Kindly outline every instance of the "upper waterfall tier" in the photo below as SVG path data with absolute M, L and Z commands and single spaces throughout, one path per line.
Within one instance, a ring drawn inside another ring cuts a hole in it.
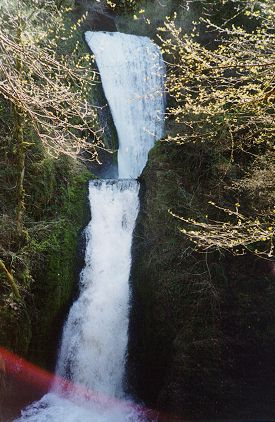
M 137 178 L 141 173 L 147 161 L 148 153 L 155 141 L 161 138 L 164 132 L 164 79 L 165 69 L 161 53 L 157 45 L 153 44 L 149 38 L 120 33 L 96 32 L 86 32 L 85 37 L 87 42 L 95 57 L 100 73 L 104 91 L 112 113 L 113 118 L 118 134 L 119 141 L 118 162 L 118 178 Z

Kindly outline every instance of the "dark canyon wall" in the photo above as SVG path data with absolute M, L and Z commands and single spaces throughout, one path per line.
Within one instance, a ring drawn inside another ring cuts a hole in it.
M 130 388 L 143 400 L 154 408 L 158 408 L 170 413 L 169 419 L 181 420 L 219 418 L 223 420 L 229 418 L 236 420 L 271 420 L 275 411 L 274 390 L 275 361 L 274 357 L 275 335 L 275 277 L 272 265 L 251 255 L 235 256 L 228 253 L 199 253 L 194 251 L 194 247 L 179 230 L 181 222 L 168 213 L 169 209 L 176 210 L 185 217 L 192 215 L 198 210 L 207 212 L 207 193 L 216 189 L 218 165 L 212 152 L 205 147 L 179 146 L 159 142 L 151 152 L 147 166 L 142 175 L 141 211 L 138 220 L 134 240 L 134 258 L 132 274 L 133 306 L 131 315 L 129 357 Z

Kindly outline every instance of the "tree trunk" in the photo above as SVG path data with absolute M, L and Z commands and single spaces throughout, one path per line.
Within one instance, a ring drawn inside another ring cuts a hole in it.
M 25 207 L 24 199 L 25 199 L 24 183 L 25 169 L 25 156 L 24 133 L 24 128 L 23 130 L 24 122 L 24 116 L 20 112 L 17 107 L 14 107 L 14 111 L 15 127 L 14 135 L 16 144 L 17 166 L 16 182 L 17 188 L 17 197 L 16 216 L 16 220 L 17 230 L 20 235 L 23 233 L 23 223 Z
M 25 158 L 26 152 L 24 142 L 24 113 L 20 106 L 14 105 L 13 109 L 14 115 L 15 126 L 14 127 L 14 138 L 16 146 L 17 164 L 16 181 L 17 191 L 16 222 L 18 234 L 23 237 L 24 231 L 23 225 L 25 206 L 24 200 L 25 198 L 24 184 L 25 168 Z M 16 35 L 17 43 L 20 45 L 22 41 L 22 30 L 23 22 L 20 15 L 19 18 L 19 22 Z M 23 66 L 23 57 L 17 58 L 16 67 L 20 78 L 23 79 L 23 75 L 24 71 Z
M 16 298 L 18 299 L 20 298 L 20 294 L 16 283 L 12 274 L 11 273 L 6 267 L 3 261 L 1 259 L 0 261 L 0 270 L 4 273 L 9 284 Z M 1 360 L 0 362 L 1 364 Z

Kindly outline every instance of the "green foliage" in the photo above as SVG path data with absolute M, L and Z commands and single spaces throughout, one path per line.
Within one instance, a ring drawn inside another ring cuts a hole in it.
M 246 197 L 255 198 L 260 185 L 266 198 L 270 195 L 274 198 L 270 188 L 275 173 L 274 160 L 274 86 L 275 40 L 274 33 L 275 9 L 273 2 L 268 1 L 264 2 L 235 2 L 236 14 L 231 18 L 226 16 L 223 24 L 218 25 L 205 14 L 201 18 L 199 24 L 195 25 L 190 34 L 185 33 L 176 23 L 176 16 L 166 19 L 164 26 L 159 29 L 159 36 L 168 65 L 167 90 L 170 96 L 170 106 L 168 112 L 169 121 L 167 141 L 178 144 L 191 143 L 197 144 L 205 143 L 228 163 L 220 182 L 223 184 L 223 194 L 219 197 L 215 194 L 209 196 L 209 200 L 226 213 L 220 221 L 208 220 L 182 219 L 186 224 L 183 232 L 195 241 L 198 247 L 207 250 L 213 248 L 230 249 L 238 253 L 244 253 L 245 248 L 272 258 L 274 254 L 273 240 L 275 231 L 274 204 L 271 198 L 254 204 L 242 202 L 241 194 L 246 191 Z M 199 33 L 200 27 L 213 32 L 217 40 L 206 47 L 204 38 Z M 239 174 L 236 181 L 228 180 L 228 168 L 233 165 L 237 167 Z M 243 15 L 245 25 L 237 26 L 231 22 L 237 15 L 240 22 Z M 247 19 L 253 19 L 254 30 L 245 29 Z M 259 180 L 259 167 L 265 179 Z M 231 7 L 233 2 L 223 2 Z M 229 192 L 233 201 L 228 201 Z
M 87 144 L 87 136 L 94 130 L 98 130 L 94 106 L 86 105 L 93 86 L 94 72 L 90 70 L 90 57 L 81 39 L 79 28 L 83 20 L 71 23 L 71 9 L 64 9 L 68 2 L 58 2 L 59 10 L 53 1 L 38 2 L 34 1 L 12 2 L 2 1 L 1 12 L 0 48 L 2 53 L 0 68 L 1 79 L 0 98 L 0 125 L 1 129 L 0 144 L 0 204 L 0 257 L 7 271 L 16 282 L 20 295 L 20 301 L 13 292 L 3 271 L 0 275 L 0 344 L 21 354 L 30 356 L 46 365 L 47 346 L 41 333 L 49 332 L 50 342 L 58 337 L 58 333 L 51 329 L 53 324 L 57 329 L 73 292 L 75 270 L 77 259 L 77 239 L 80 231 L 86 223 L 88 212 L 86 205 L 87 180 L 92 177 L 82 164 L 77 164 L 75 159 L 83 145 L 95 154 L 95 145 Z M 18 139 L 14 130 L 16 115 L 20 117 L 21 126 L 23 130 L 24 174 L 24 224 L 29 236 L 23 238 L 17 231 L 15 221 L 15 210 L 17 205 Z
M 81 168 L 76 168 L 65 157 L 55 164 L 55 189 L 53 195 L 58 198 L 55 202 L 52 198 L 44 210 L 44 215 L 39 215 L 39 222 L 30 225 L 29 230 L 31 239 L 27 247 L 27 254 L 32 258 L 31 271 L 36 282 L 32 287 L 36 311 L 32 318 L 33 326 L 33 335 L 30 350 L 30 357 L 41 365 L 45 366 L 54 360 L 53 351 L 57 348 L 55 343 L 61 329 L 61 325 L 71 299 L 75 291 L 75 283 L 77 276 L 77 248 L 80 231 L 87 224 L 88 212 L 88 203 L 86 202 L 87 182 L 91 177 L 90 173 Z M 44 217 L 52 215 L 52 221 L 43 221 Z M 43 333 L 49 333 L 49 344 Z M 45 355 L 45 350 L 50 351 L 49 355 Z
M 1 99 L 8 101 L 19 116 L 24 136 L 24 147 L 28 148 L 31 144 L 25 138 L 30 127 L 52 155 L 57 156 L 62 153 L 72 156 L 77 156 L 82 148 L 89 150 L 95 158 L 95 145 L 87 142 L 88 133 L 93 133 L 96 140 L 97 124 L 96 113 L 93 105 L 89 104 L 88 99 L 92 89 L 94 72 L 90 70 L 90 55 L 84 49 L 78 33 L 85 16 L 73 24 L 69 21 L 70 9 L 57 9 L 54 2 L 49 1 L 42 6 L 35 4 L 31 5 L 24 3 L 1 4 L 1 16 L 0 47 L 2 58 L 0 70 L 3 81 L 0 88 Z
M 58 337 L 58 330 L 60 322 L 74 291 L 77 261 L 77 244 L 80 231 L 87 223 L 88 213 L 88 208 L 86 200 L 87 190 L 87 181 L 91 178 L 91 174 L 81 165 L 63 155 L 58 160 L 36 154 L 33 158 L 33 163 L 28 169 L 27 175 L 26 192 L 29 199 L 27 210 L 26 225 L 29 234 L 28 241 L 20 244 L 14 220 L 6 214 L 0 219 L 1 237 L 0 255 L 10 271 L 15 275 L 21 297 L 19 302 L 10 291 L 10 288 L 2 274 L 0 274 L 1 283 L 0 288 L 0 323 L 1 329 L 0 344 L 24 355 L 28 352 L 29 356 L 46 367 L 52 356 L 47 357 L 47 351 L 51 350 L 51 346 L 47 345 L 48 337 L 51 345 Z M 17 334 L 13 336 L 14 330 L 19 330 Z
M 181 6 L 177 4 L 177 6 L 173 0 L 164 0 L 160 2 L 157 0 L 141 0 L 135 3 L 135 7 L 129 8 L 120 13 L 116 19 L 118 28 L 120 31 L 132 34 L 147 36 L 155 39 L 156 35 L 157 29 L 164 21 L 166 16 L 169 16 L 176 10 L 182 11 Z
M 135 11 L 137 9 L 138 5 L 141 2 L 138 0 L 106 0 L 107 5 L 112 9 L 118 13 L 123 12 Z

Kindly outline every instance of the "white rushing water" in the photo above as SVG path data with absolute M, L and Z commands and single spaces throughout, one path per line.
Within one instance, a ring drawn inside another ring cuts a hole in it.
M 116 32 L 112 33 L 104 32 L 86 32 L 85 37 L 87 42 L 95 56 L 107 100 L 110 107 L 119 138 L 118 169 L 119 178 L 137 178 L 141 173 L 147 161 L 148 153 L 155 141 L 163 137 L 164 119 L 164 109 L 163 82 L 165 70 L 159 48 L 148 37 L 142 37 Z
M 127 343 L 128 319 L 129 281 L 131 258 L 131 245 L 132 235 L 139 206 L 138 196 L 139 186 L 136 181 L 123 180 L 119 181 L 90 181 L 90 202 L 92 219 L 87 229 L 86 265 L 81 277 L 82 290 L 79 300 L 74 303 L 64 330 L 61 351 L 57 369 L 58 374 L 65 377 L 68 373 L 74 382 L 78 382 L 91 390 L 113 397 L 123 397 L 123 390 L 122 386 L 124 362 Z
M 80 295 L 71 308 L 67 321 L 64 327 L 61 346 L 56 371 L 58 377 L 49 393 L 40 400 L 23 410 L 18 422 L 134 422 L 145 421 L 142 413 L 126 395 L 123 388 L 128 337 L 129 307 L 129 278 L 130 274 L 132 237 L 139 206 L 139 183 L 134 179 L 139 176 L 146 163 L 149 150 L 155 141 L 163 135 L 163 116 L 164 112 L 163 89 L 164 67 L 159 49 L 147 38 L 117 33 L 87 32 L 86 39 L 94 54 L 99 68 L 106 97 L 110 105 L 119 138 L 118 165 L 119 180 L 94 180 L 89 183 L 89 196 L 92 218 L 86 230 L 86 241 L 85 265 L 80 278 Z

